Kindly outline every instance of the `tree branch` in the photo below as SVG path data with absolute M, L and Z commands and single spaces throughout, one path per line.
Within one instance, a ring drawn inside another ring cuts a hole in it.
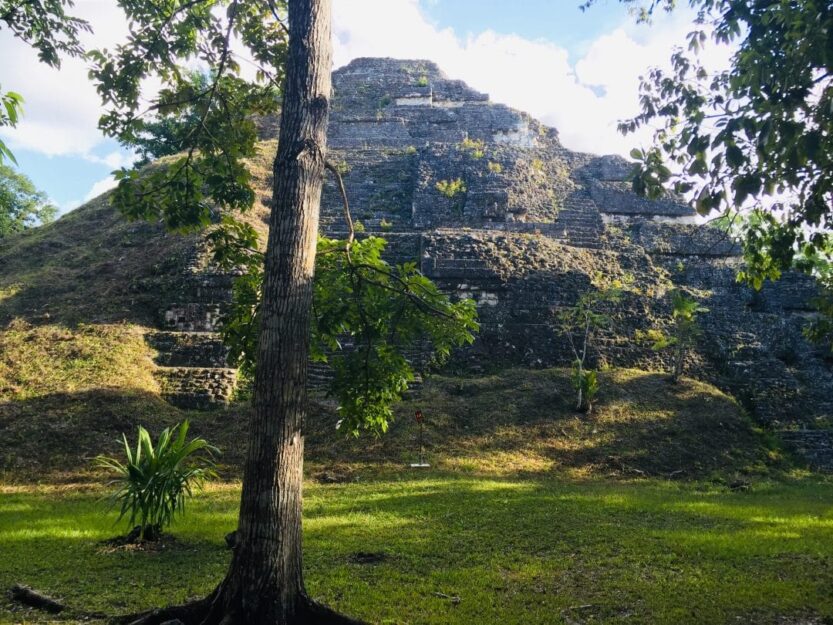
M 349 247 L 354 240 L 355 234 L 354 226 L 351 215 L 348 198 L 342 176 L 335 164 L 328 160 L 324 162 L 326 169 L 332 173 L 336 178 L 343 204 L 345 221 L 348 228 L 348 233 L 347 246 Z

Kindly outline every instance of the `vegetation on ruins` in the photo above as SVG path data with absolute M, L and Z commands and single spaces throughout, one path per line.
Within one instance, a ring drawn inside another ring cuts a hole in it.
M 695 299 L 680 289 L 674 289 L 671 293 L 672 310 L 671 317 L 671 329 L 667 332 L 658 328 L 653 328 L 646 331 L 637 331 L 636 339 L 649 342 L 655 351 L 672 350 L 670 378 L 672 382 L 677 383 L 684 372 L 685 360 L 701 334 L 701 330 L 698 322 L 698 315 L 709 311 Z
M 573 363 L 572 372 L 572 383 L 577 395 L 577 402 L 576 409 L 587 413 L 591 413 L 593 408 L 593 404 L 600 388 L 598 373 L 593 369 L 588 370 L 580 360 L 576 359 Z
M 833 358 L 833 286 L 827 284 L 821 285 L 821 293 L 816 299 L 817 316 L 808 323 L 804 330 L 805 336 L 812 341 L 822 346 L 825 350 L 829 358 Z
M 485 156 L 485 141 L 472 139 L 466 137 L 459 145 L 459 149 L 468 154 L 472 159 L 479 160 Z
M 587 366 L 588 360 L 599 332 L 608 327 L 612 321 L 606 307 L 621 300 L 625 285 L 620 281 L 608 281 L 598 276 L 593 289 L 581 294 L 573 306 L 559 309 L 555 312 L 555 324 L 559 331 L 567 340 L 573 355 L 572 374 L 573 387 L 576 393 L 576 409 L 585 412 L 592 412 L 593 402 L 599 390 L 600 386 L 597 372 Z
M 810 340 L 822 346 L 827 352 L 829 357 L 833 357 L 833 238 L 831 238 L 821 250 L 807 252 L 800 257 L 797 262 L 800 269 L 817 277 L 819 292 L 813 303 L 816 309 L 816 315 L 807 324 L 804 329 L 805 336 Z
M 119 507 L 119 520 L 127 518 L 131 527 L 136 526 L 132 533 L 136 539 L 154 541 L 160 538 L 164 529 L 174 521 L 175 515 L 184 513 L 186 500 L 207 480 L 216 477 L 214 455 L 220 451 L 202 438 L 187 439 L 190 422 L 186 421 L 161 431 L 155 445 L 147 429 L 139 425 L 134 452 L 126 436 L 122 435 L 125 462 L 113 457 L 101 456 L 96 458 L 96 466 L 116 475 L 110 485 L 117 487 L 109 498 L 111 505 Z
M 656 127 L 653 147 L 631 153 L 640 165 L 634 181 L 634 190 L 656 198 L 669 189 L 691 196 L 701 215 L 732 214 L 742 234 L 746 263 L 742 277 L 755 286 L 778 277 L 801 256 L 829 249 L 833 211 L 833 67 L 833 6 L 826 0 L 736 2 L 732 0 L 689 0 L 689 4 L 697 11 L 692 31 L 687 35 L 687 46 L 673 52 L 670 72 L 653 68 L 641 83 L 641 114 L 619 125 L 625 134 L 647 126 Z M 710 73 L 703 64 L 699 53 L 708 45 L 732 45 L 735 50 L 728 69 Z M 657 9 L 673 10 L 677 0 L 621 0 L 639 8 L 639 20 L 647 21 Z
M 436 182 L 435 187 L 442 195 L 449 199 L 453 199 L 459 195 L 465 193 L 467 189 L 464 181 L 461 177 L 453 180 L 441 180 Z
M 20 172 L 5 164 L 0 163 L 0 239 L 16 232 L 39 225 L 51 222 L 57 214 L 57 208 L 48 199 L 45 193 L 36 189 L 31 180 Z

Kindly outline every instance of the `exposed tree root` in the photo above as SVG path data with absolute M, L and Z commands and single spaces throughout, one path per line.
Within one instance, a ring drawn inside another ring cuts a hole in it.
M 17 584 L 8 591 L 9 598 L 14 601 L 33 608 L 43 610 L 55 614 L 62 613 L 62 618 L 74 618 L 88 620 L 106 619 L 109 616 L 100 612 L 88 612 L 76 610 L 38 592 L 26 586 Z
M 9 591 L 9 595 L 12 600 L 28 606 L 43 610 L 54 614 L 62 611 L 67 607 L 62 604 L 23 585 L 15 585 Z
M 197 601 L 175 606 L 153 610 L 145 612 L 117 617 L 111 620 L 112 625 L 159 625 L 171 621 L 179 621 L 185 625 L 199 625 L 207 616 L 218 593 L 219 587 L 206 597 Z
M 252 625 L 368 625 L 364 622 L 339 613 L 328 607 L 317 602 L 306 596 L 301 597 L 302 605 L 295 620 L 290 623 L 251 623 L 233 611 L 229 611 L 221 605 L 220 586 L 206 598 L 186 604 L 118 617 L 110 621 L 114 625 L 178 625 Z
M 328 607 L 316 602 L 308 597 L 305 597 L 307 615 L 307 619 L 302 625 L 368 625 L 364 622 L 338 613 Z

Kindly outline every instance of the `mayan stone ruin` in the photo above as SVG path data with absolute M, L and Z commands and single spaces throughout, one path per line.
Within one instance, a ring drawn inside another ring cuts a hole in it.
M 833 414 L 833 374 L 821 351 L 803 339 L 801 326 L 812 310 L 813 282 L 800 274 L 788 275 L 757 293 L 735 280 L 741 260 L 738 248 L 719 230 L 697 225 L 694 212 L 680 201 L 647 201 L 630 192 L 630 164 L 620 157 L 576 153 L 562 146 L 557 131 L 448 77 L 433 62 L 359 58 L 333 73 L 334 92 L 329 134 L 330 160 L 340 164 L 354 217 L 367 233 L 386 237 L 390 262 L 412 261 L 448 292 L 477 301 L 482 329 L 474 345 L 456 354 L 450 367 L 474 373 L 512 365 L 539 367 L 570 364 L 570 351 L 551 323 L 554 309 L 573 304 L 597 275 L 632 278 L 639 291 L 627 295 L 614 312 L 614 324 L 592 356 L 596 365 L 663 369 L 663 356 L 635 339 L 636 332 L 669 323 L 669 291 L 676 286 L 688 288 L 710 311 L 700 317 L 703 334 L 687 365 L 687 374 L 712 382 L 735 396 L 761 425 L 784 431 L 785 438 L 819 464 L 831 463 L 830 437 L 825 431 L 803 431 Z M 202 406 L 229 399 L 236 373 L 226 365 L 224 348 L 216 332 L 229 297 L 232 276 L 212 272 L 204 252 L 195 252 L 177 301 L 165 306 L 161 330 L 153 336 L 168 398 L 179 405 Z M 321 227 L 324 234 L 335 237 L 346 233 L 342 203 L 334 179 L 327 179 L 322 200 Z

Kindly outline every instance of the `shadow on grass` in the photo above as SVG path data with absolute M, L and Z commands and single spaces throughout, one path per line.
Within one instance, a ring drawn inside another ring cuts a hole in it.
M 400 479 L 367 483 L 309 487 L 306 492 L 305 523 L 306 574 L 311 592 L 340 609 L 376 622 L 479 623 L 553 623 L 570 606 L 587 605 L 597 621 L 671 623 L 738 622 L 777 623 L 783 614 L 805 613 L 831 615 L 833 608 L 827 589 L 833 578 L 828 562 L 833 556 L 833 521 L 829 506 L 833 485 L 816 481 L 764 485 L 750 492 L 700 491 L 693 485 L 645 481 L 627 483 L 493 480 L 428 476 L 416 478 L 403 474 Z M 100 543 L 118 529 L 92 494 L 12 494 L 0 504 L 0 542 L 6 555 L 0 568 L 1 580 L 29 583 L 84 609 L 124 612 L 182 600 L 208 592 L 224 573 L 230 553 L 223 548 L 223 535 L 235 522 L 238 490 L 224 487 L 197 497 L 186 516 L 173 526 L 177 547 L 163 552 L 101 552 Z M 374 564 L 357 564 L 353 556 L 358 553 L 383 553 L 386 557 Z M 456 607 L 439 600 L 436 593 L 463 598 Z
M 397 419 L 384 437 L 347 443 L 323 427 L 329 421 L 310 419 L 310 445 L 319 459 L 337 463 L 347 458 L 357 461 L 387 460 L 394 462 L 411 462 L 417 447 L 413 410 L 420 409 L 426 415 L 425 442 L 434 464 L 477 474 L 533 475 L 559 472 L 574 475 L 660 476 L 691 479 L 718 475 L 730 480 L 740 474 L 759 474 L 788 467 L 770 438 L 758 431 L 734 400 L 710 385 L 687 379 L 673 385 L 661 374 L 622 369 L 602 373 L 602 391 L 592 415 L 581 414 L 574 411 L 574 397 L 567 369 L 514 370 L 477 378 L 432 377 L 418 396 L 396 407 Z
M 313 400 L 307 424 L 306 458 L 314 466 L 399 464 L 411 461 L 416 446 L 413 410 L 421 408 L 426 416 L 425 442 L 433 463 L 445 469 L 484 475 L 656 476 L 689 479 L 716 477 L 730 481 L 738 475 L 761 474 L 785 466 L 768 438 L 755 429 L 735 401 L 708 385 L 689 380 L 670 385 L 661 374 L 616 369 L 602 374 L 603 391 L 593 415 L 575 413 L 567 369 L 545 370 L 508 370 L 499 375 L 476 378 L 436 377 L 429 381 L 418 396 L 396 407 L 397 417 L 386 436 L 347 439 L 334 428 L 338 418 L 331 406 Z M 140 423 L 153 432 L 190 417 L 195 432 L 220 447 L 226 477 L 238 476 L 244 458 L 249 411 L 245 404 L 208 412 L 181 411 L 150 391 L 103 389 L 73 393 L 59 393 L 23 400 L 0 402 L 0 467 L 12 478 L 38 479 L 43 473 L 84 472 L 95 455 L 118 452 L 122 432 L 130 438 Z
M 219 460 L 227 477 L 235 477 L 244 457 L 247 413 L 234 407 L 205 412 L 180 410 L 167 403 L 156 393 L 136 390 L 126 391 L 101 389 L 74 393 L 60 393 L 19 401 L 0 401 L 0 466 L 6 478 L 30 481 L 55 480 L 65 473 L 70 480 L 90 470 L 92 458 L 100 454 L 121 454 L 121 436 L 124 432 L 130 441 L 134 440 L 138 425 L 143 425 L 155 435 L 162 429 L 188 418 L 192 421 L 192 434 L 205 437 L 224 451 Z

